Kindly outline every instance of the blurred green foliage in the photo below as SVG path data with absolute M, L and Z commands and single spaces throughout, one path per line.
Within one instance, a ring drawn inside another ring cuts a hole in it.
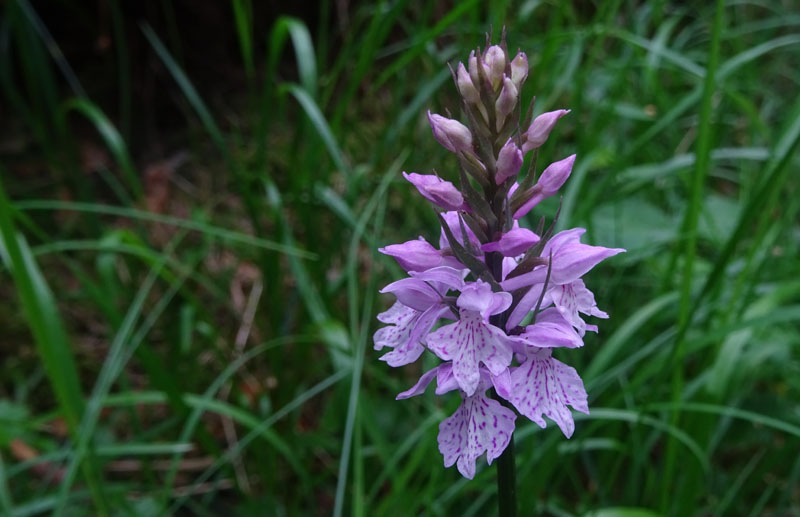
M 400 177 L 401 170 L 454 175 L 454 161 L 430 136 L 424 110 L 460 112 L 446 65 L 465 58 L 491 28 L 507 27 L 509 48 L 527 51 L 533 70 L 523 90 L 524 103 L 536 96 L 536 112 L 571 108 L 539 155 L 541 165 L 577 152 L 578 161 L 562 198 L 560 226 L 586 226 L 588 241 L 630 250 L 597 268 L 587 280 L 611 317 L 581 350 L 557 353 L 585 376 L 592 414 L 579 416 L 573 439 L 526 422 L 516 432 L 520 505 L 524 516 L 793 515 L 800 511 L 800 302 L 798 142 L 800 135 L 800 15 L 789 1 L 735 1 L 717 8 L 701 2 L 440 2 L 323 3 L 297 17 L 265 12 L 258 2 L 232 0 L 211 39 L 236 51 L 228 63 L 197 53 L 180 2 L 151 2 L 131 21 L 122 1 L 103 2 L 99 14 L 87 5 L 62 3 L 76 27 L 96 34 L 107 59 L 73 69 L 74 41 L 50 31 L 47 7 L 28 0 L 8 0 L 0 16 L 0 83 L 4 100 L 0 146 L 0 330 L 0 514 L 265 515 L 482 515 L 495 513 L 494 468 L 483 468 L 472 482 L 443 467 L 436 443 L 437 425 L 454 407 L 456 397 L 393 401 L 415 379 L 420 365 L 392 371 L 370 348 L 376 313 L 390 304 L 376 289 L 402 272 L 375 248 L 421 235 L 436 240 L 436 216 Z M 550 198 L 535 215 L 554 216 L 559 200 Z

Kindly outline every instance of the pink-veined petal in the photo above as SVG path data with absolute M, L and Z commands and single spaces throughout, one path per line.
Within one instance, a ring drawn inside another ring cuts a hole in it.
M 540 312 L 536 317 L 535 323 L 526 327 L 524 332 L 520 335 L 512 338 L 519 343 L 530 346 L 541 348 L 547 348 L 560 347 L 575 348 L 583 346 L 583 342 L 580 335 L 576 332 L 571 323 L 565 319 L 561 313 L 555 308 L 549 308 Z
M 511 339 L 500 329 L 487 323 L 480 314 L 474 311 L 461 310 L 459 321 L 440 328 L 428 336 L 427 341 L 428 347 L 443 360 L 453 360 L 453 374 L 461 389 L 470 396 L 475 392 L 480 381 L 479 367 L 482 362 L 492 373 L 498 375 L 509 366 L 512 358 Z
M 397 301 L 390 309 L 378 315 L 379 321 L 390 325 L 378 329 L 373 336 L 374 346 L 374 350 L 380 350 L 385 347 L 395 348 L 397 346 L 408 340 L 416 322 L 421 314 L 421 312 L 406 306 Z
M 542 416 L 546 416 L 555 422 L 568 439 L 574 432 L 574 421 L 568 405 L 581 412 L 589 414 L 586 392 L 582 380 L 574 369 L 551 357 L 551 349 L 540 349 L 528 353 L 525 361 L 511 372 L 511 402 L 519 411 L 543 428 L 547 425 Z
M 579 312 L 591 316 L 602 318 L 609 318 L 608 314 L 598 308 L 595 301 L 593 293 L 587 288 L 583 280 L 579 279 L 568 284 L 555 286 L 549 290 L 549 294 L 563 317 L 573 325 L 582 337 L 586 330 L 597 331 L 596 326 L 587 326 L 583 319 L 579 316 Z
M 403 366 L 414 362 L 419 358 L 424 350 L 423 343 L 428 333 L 442 315 L 450 311 L 446 305 L 436 305 L 419 314 L 411 326 L 411 330 L 408 334 L 407 338 L 399 343 L 389 352 L 383 355 L 380 359 L 387 362 L 390 366 L 395 367 Z
M 475 474 L 475 460 L 485 452 L 489 464 L 501 454 L 509 443 L 514 430 L 516 414 L 496 401 L 488 398 L 481 392 L 473 396 L 466 397 L 455 413 L 440 423 L 438 437 L 439 449 L 443 456 L 445 466 L 449 467 L 456 463 L 459 471 L 465 478 L 472 479 Z

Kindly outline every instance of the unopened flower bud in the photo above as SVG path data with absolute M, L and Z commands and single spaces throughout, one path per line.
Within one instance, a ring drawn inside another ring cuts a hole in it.
M 503 76 L 503 88 L 495 104 L 498 130 L 500 129 L 507 116 L 513 111 L 518 99 L 518 91 L 511 79 L 504 75 Z
M 530 230 L 525 228 L 518 227 L 510 230 L 506 233 L 497 241 L 484 244 L 481 247 L 482 251 L 487 252 L 499 252 L 507 257 L 515 257 L 524 253 L 532 246 L 539 242 L 540 237 Z
M 495 91 L 501 83 L 505 69 L 506 61 L 505 53 L 501 47 L 497 45 L 494 45 L 488 48 L 482 59 L 486 63 L 488 77 Z
M 529 71 L 529 63 L 526 54 L 522 52 L 518 52 L 514 59 L 510 62 L 511 72 L 511 80 L 519 90 L 526 79 Z
M 418 189 L 422 196 L 438 206 L 450 211 L 464 209 L 464 199 L 461 193 L 451 182 L 441 179 L 434 175 L 423 175 L 415 173 L 408 174 L 403 171 L 403 176 Z
M 400 266 L 407 271 L 424 271 L 440 265 L 442 261 L 442 255 L 440 251 L 435 249 L 430 243 L 421 238 L 420 239 L 408 241 L 404 243 L 391 245 L 378 249 L 381 253 L 392 256 L 396 259 Z
M 566 181 L 570 175 L 575 161 L 576 155 L 573 154 L 567 158 L 550 164 L 542 173 L 535 186 L 531 189 L 534 195 L 514 213 L 513 217 L 517 219 L 521 218 L 535 206 L 544 199 L 551 196 L 557 192 Z
M 472 142 L 472 135 L 469 129 L 458 121 L 441 116 L 437 114 L 432 114 L 428 110 L 428 117 L 434 136 L 440 144 L 452 152 L 456 153 L 460 152 L 469 153 L 473 153 Z
M 521 151 L 510 138 L 507 143 L 500 150 L 496 164 L 496 171 L 495 182 L 499 185 L 510 177 L 517 175 L 523 162 L 523 155 Z
M 541 188 L 544 195 L 548 197 L 556 193 L 566 181 L 570 175 L 576 158 L 575 154 L 564 159 L 550 164 L 542 173 L 537 182 L 537 186 Z
M 463 63 L 459 63 L 457 70 L 457 85 L 461 95 L 469 104 L 476 104 L 480 102 L 480 95 Z
M 523 148 L 523 152 L 526 153 L 531 150 L 540 147 L 545 142 L 556 123 L 560 118 L 570 112 L 570 110 L 560 110 L 544 113 L 535 118 L 531 125 L 524 135 Z
M 480 79 L 478 69 L 478 62 L 477 57 L 475 51 L 471 51 L 468 60 L 468 72 L 473 83 L 476 87 L 480 83 Z

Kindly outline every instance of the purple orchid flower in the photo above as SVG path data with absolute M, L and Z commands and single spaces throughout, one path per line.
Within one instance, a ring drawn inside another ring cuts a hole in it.
M 527 176 L 520 178 L 524 154 L 545 144 L 556 124 L 570 110 L 557 110 L 523 121 L 510 118 L 526 111 L 519 107 L 520 90 L 528 75 L 528 58 L 520 51 L 512 60 L 502 44 L 470 53 L 467 64 L 459 63 L 454 76 L 470 126 L 451 118 L 427 112 L 435 139 L 448 150 L 457 154 L 460 173 L 451 182 L 436 175 L 402 173 L 434 208 L 441 224 L 438 249 L 424 238 L 382 247 L 379 251 L 394 258 L 408 274 L 380 291 L 395 295 L 396 303 L 377 317 L 385 326 L 374 332 L 374 349 L 387 351 L 379 358 L 395 368 L 413 363 L 429 350 L 443 362 L 422 374 L 413 386 L 397 395 L 398 401 L 418 395 L 436 378 L 436 396 L 458 391 L 462 400 L 458 410 L 440 423 L 438 441 L 446 468 L 455 465 L 463 477 L 474 478 L 479 457 L 485 455 L 488 464 L 503 454 L 512 439 L 518 413 L 544 428 L 551 419 L 568 438 L 576 431 L 571 410 L 588 413 L 587 393 L 577 371 L 553 357 L 560 348 L 582 348 L 585 332 L 599 330 L 583 320 L 587 316 L 609 318 L 598 306 L 582 277 L 604 260 L 625 250 L 581 243 L 584 228 L 574 228 L 551 235 L 551 230 L 535 232 L 520 225 L 520 220 L 546 198 L 556 194 L 569 177 L 576 160 L 575 154 L 546 167 L 535 183 Z

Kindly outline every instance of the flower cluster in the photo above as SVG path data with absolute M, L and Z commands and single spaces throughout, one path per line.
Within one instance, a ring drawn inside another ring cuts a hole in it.
M 585 230 L 577 228 L 553 234 L 553 222 L 546 230 L 543 217 L 536 232 L 520 226 L 518 221 L 544 199 L 556 193 L 570 175 L 576 155 L 551 164 L 537 177 L 534 171 L 537 149 L 545 143 L 556 122 L 570 111 L 558 110 L 532 117 L 532 105 L 523 117 L 520 107 L 520 92 L 528 74 L 528 58 L 521 51 L 511 60 L 504 42 L 471 53 L 466 66 L 461 62 L 453 74 L 468 125 L 442 115 L 427 113 L 435 139 L 458 159 L 458 186 L 436 175 L 404 174 L 405 178 L 436 208 L 442 229 L 438 248 L 422 238 L 381 248 L 380 252 L 394 257 L 409 276 L 387 286 L 380 292 L 394 294 L 397 301 L 377 318 L 386 325 L 374 334 L 375 350 L 390 349 L 380 358 L 395 368 L 416 361 L 427 348 L 444 362 L 422 375 L 416 385 L 396 397 L 401 400 L 422 393 L 435 376 L 437 394 L 458 390 L 463 400 L 458 410 L 439 425 L 439 447 L 447 467 L 457 464 L 458 471 L 468 479 L 475 475 L 475 460 L 485 452 L 488 463 L 500 456 L 512 438 L 518 412 L 545 428 L 544 415 L 556 423 L 568 438 L 575 428 L 569 407 L 588 414 L 587 395 L 577 371 L 551 356 L 555 347 L 580 348 L 586 330 L 596 332 L 598 327 L 586 323 L 581 315 L 607 318 L 580 277 L 603 260 L 625 250 L 586 245 L 580 241 Z M 532 152 L 531 165 L 524 177 L 518 177 L 526 154 Z

